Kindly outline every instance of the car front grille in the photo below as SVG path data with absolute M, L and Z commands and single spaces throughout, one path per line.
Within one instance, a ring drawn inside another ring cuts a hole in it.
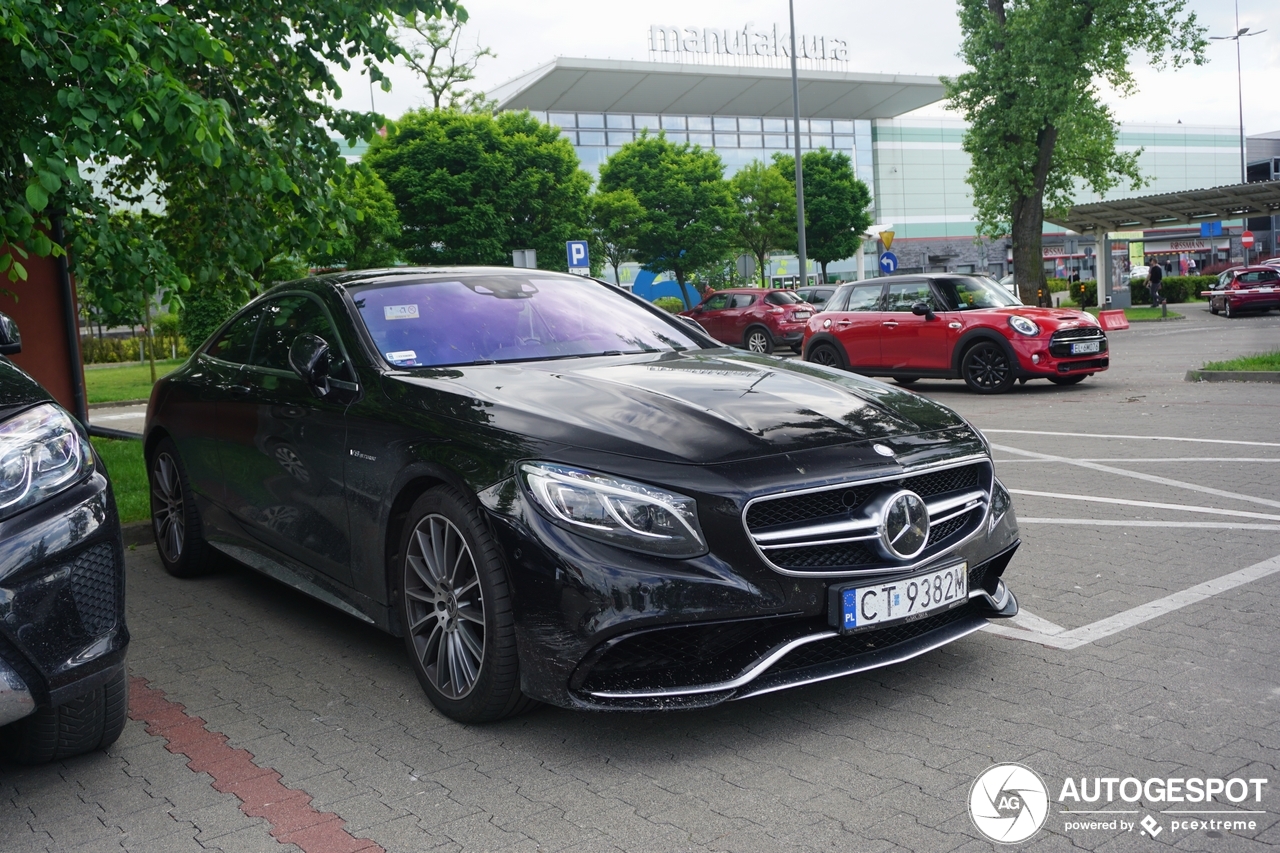
M 971 460 L 915 474 L 754 499 L 743 514 L 747 531 L 762 557 L 774 568 L 789 574 L 837 575 L 905 571 L 936 556 L 982 526 L 990 500 L 993 477 L 989 460 Z M 914 561 L 891 560 L 880 547 L 877 514 L 885 498 L 902 489 L 918 494 L 930 506 L 931 528 L 925 548 Z
M 883 649 L 918 637 L 971 615 L 973 611 L 972 605 L 966 603 L 945 612 L 908 622 L 855 634 L 843 635 L 798 647 L 768 670 L 769 673 L 792 671 L 811 666 L 831 663 L 872 651 Z
M 1108 342 L 1106 336 L 1100 329 L 1093 327 L 1079 327 L 1079 328 L 1059 330 L 1053 333 L 1050 340 L 1049 351 L 1051 355 L 1058 358 L 1073 357 L 1070 346 L 1074 343 L 1096 341 L 1100 344 L 1097 353 L 1083 354 L 1082 355 L 1095 355 L 1108 352 Z

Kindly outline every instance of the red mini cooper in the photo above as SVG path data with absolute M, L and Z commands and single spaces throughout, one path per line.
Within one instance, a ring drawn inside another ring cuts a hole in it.
M 892 377 L 903 385 L 921 378 L 963 379 L 970 389 L 982 394 L 1006 392 L 1015 382 L 1042 377 L 1060 385 L 1072 385 L 1109 366 L 1108 341 L 1094 317 L 1077 310 L 1026 307 L 995 281 L 979 275 L 928 274 L 888 277 L 841 286 L 822 311 L 809 319 L 803 343 L 805 360 L 846 369 L 867 375 Z
M 794 291 L 777 289 L 737 288 L 717 291 L 696 307 L 680 315 L 693 319 L 712 337 L 721 342 L 745 348 L 753 352 L 769 354 L 777 347 L 787 346 L 799 354 L 807 322 L 815 307 L 800 299 Z

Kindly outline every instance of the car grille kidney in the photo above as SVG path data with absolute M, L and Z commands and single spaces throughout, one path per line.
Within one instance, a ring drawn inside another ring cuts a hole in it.
M 907 571 L 929 561 L 981 529 L 991 501 L 993 471 L 989 460 L 971 458 L 924 471 L 752 499 L 743 513 L 745 527 L 759 553 L 770 566 L 786 574 L 828 576 L 878 574 Z M 904 491 L 914 492 L 928 504 L 931 523 L 926 548 L 910 562 L 890 558 L 879 545 L 879 526 L 875 516 L 885 496 Z

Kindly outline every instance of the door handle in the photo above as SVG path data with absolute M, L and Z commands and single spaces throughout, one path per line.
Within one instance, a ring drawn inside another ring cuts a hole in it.
M 240 396 L 244 396 L 249 394 L 251 390 L 247 385 L 233 385 L 228 389 L 233 395 Z
M 893 328 L 897 327 L 899 325 L 897 321 L 893 321 L 883 321 L 882 326 Z

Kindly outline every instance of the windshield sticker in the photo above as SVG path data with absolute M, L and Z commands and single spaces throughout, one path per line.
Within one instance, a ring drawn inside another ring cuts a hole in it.
M 408 350 L 410 351 L 401 351 L 389 352 L 385 354 L 387 361 L 398 366 L 412 366 L 417 362 L 416 351 Z
M 384 318 L 389 321 L 394 320 L 418 319 L 419 315 L 418 305 L 414 304 L 408 305 L 390 305 L 384 306 Z

